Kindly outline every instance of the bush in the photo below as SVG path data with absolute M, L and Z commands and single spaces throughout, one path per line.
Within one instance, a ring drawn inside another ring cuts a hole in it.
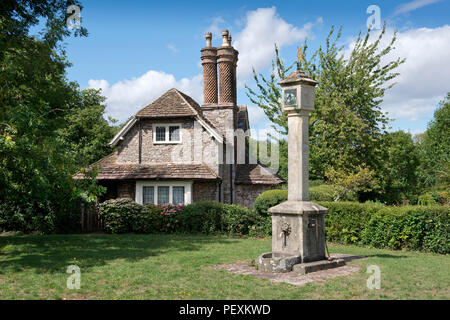
M 432 194 L 428 193 L 426 194 L 420 195 L 418 198 L 418 203 L 416 204 L 423 206 L 429 206 L 437 204 L 436 200 L 435 199 Z
M 329 211 L 325 218 L 327 241 L 346 244 L 360 244 L 381 248 L 418 250 L 445 254 L 450 252 L 450 206 L 420 206 L 390 207 L 377 203 L 337 202 L 318 202 L 322 206 L 327 207 Z M 245 207 L 208 201 L 195 203 L 184 206 L 169 205 L 165 206 L 146 205 L 142 206 L 129 199 L 108 200 L 101 205 L 100 212 L 107 232 L 114 233 L 134 232 L 141 233 L 162 233 L 214 234 L 247 235 L 258 237 L 272 235 L 271 216 L 267 214 L 267 209 L 285 200 L 284 190 L 272 190 L 259 197 L 254 206 L 259 209 L 252 211 Z
M 373 214 L 367 224 L 362 233 L 363 243 L 379 248 L 399 249 L 404 248 L 414 250 L 420 250 L 446 254 L 450 252 L 450 218 L 450 208 L 438 206 L 407 206 L 403 207 L 386 207 Z
M 111 233 L 123 233 L 132 232 L 134 228 L 142 222 L 146 222 L 147 224 L 143 206 L 128 198 L 119 199 L 107 200 L 100 205 L 99 215 L 103 221 L 105 231 Z
M 363 204 L 355 202 L 320 202 L 320 204 L 328 209 L 328 213 L 325 218 L 327 240 L 329 241 L 346 244 L 359 244 L 362 240 L 361 235 L 364 228 L 371 216 L 373 214 L 382 208 L 382 206 L 374 204 Z
M 254 204 L 254 208 L 256 212 L 260 215 L 264 217 L 269 215 L 268 210 L 269 208 L 277 205 L 287 200 L 288 196 L 288 190 L 282 189 L 284 190 L 269 190 L 264 192 L 255 200 Z M 322 184 L 310 188 L 309 195 L 311 201 L 333 201 L 335 197 L 335 189 L 332 185 L 328 185 Z M 350 192 L 341 200 L 346 201 L 355 201 L 357 197 L 354 192 Z
M 186 205 L 183 209 L 183 213 L 180 217 L 180 232 L 189 233 L 200 233 L 209 234 L 214 233 L 222 229 L 221 226 L 221 214 L 225 205 L 221 203 L 210 201 L 204 201 Z
M 425 251 L 445 254 L 450 252 L 450 208 L 443 206 L 415 206 L 393 207 L 367 203 L 363 204 L 347 202 L 323 202 L 319 204 L 329 208 L 329 213 L 325 216 L 327 240 L 345 244 L 360 244 L 372 246 L 377 248 L 404 249 Z
M 288 196 L 288 190 L 268 190 L 259 195 L 254 202 L 254 208 L 257 213 L 262 216 L 265 217 L 269 216 L 268 209 L 281 203 L 287 200 Z

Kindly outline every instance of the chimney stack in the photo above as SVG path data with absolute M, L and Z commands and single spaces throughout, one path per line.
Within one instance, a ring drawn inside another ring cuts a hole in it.
M 237 101 L 236 78 L 236 69 L 238 58 L 238 52 L 231 46 L 231 42 L 232 38 L 229 34 L 228 30 L 222 30 L 222 46 L 217 48 L 217 52 L 219 75 L 219 105 L 236 105 Z
M 206 47 L 201 50 L 201 57 L 203 69 L 203 84 L 204 104 L 218 104 L 218 97 L 217 74 L 217 48 L 211 46 L 212 35 L 209 31 L 205 34 L 206 42 Z

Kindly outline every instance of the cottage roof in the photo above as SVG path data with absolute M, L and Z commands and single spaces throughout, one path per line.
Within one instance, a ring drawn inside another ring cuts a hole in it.
M 124 164 L 116 163 L 117 157 L 117 152 L 114 152 L 88 167 L 91 168 L 97 168 L 98 170 L 97 180 L 118 180 L 141 179 L 178 179 L 201 180 L 216 180 L 220 179 L 216 172 L 207 165 L 202 163 L 200 164 L 180 164 L 176 163 L 154 164 Z M 76 179 L 83 179 L 84 177 L 82 173 L 78 173 L 73 177 Z
M 238 184 L 251 184 L 274 185 L 281 184 L 285 182 L 284 180 L 270 170 L 259 163 L 255 164 L 241 164 L 237 165 L 237 169 L 235 183 Z
M 223 135 L 218 131 L 210 121 L 203 116 L 200 106 L 189 96 L 174 88 L 172 88 L 157 99 L 143 108 L 133 117 L 125 125 L 116 135 L 109 144 L 111 146 L 116 146 L 127 132 L 134 126 L 138 118 L 169 118 L 192 117 L 196 119 L 219 143 L 223 143 L 224 139 Z

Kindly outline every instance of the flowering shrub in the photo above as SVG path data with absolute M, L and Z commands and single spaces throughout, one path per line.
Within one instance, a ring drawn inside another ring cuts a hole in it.
M 179 204 L 177 205 L 169 204 L 167 205 L 163 205 L 159 206 L 160 211 L 159 213 L 161 217 L 161 222 L 159 231 L 166 233 L 172 233 L 178 230 L 179 224 L 179 218 L 183 211 L 183 205 Z

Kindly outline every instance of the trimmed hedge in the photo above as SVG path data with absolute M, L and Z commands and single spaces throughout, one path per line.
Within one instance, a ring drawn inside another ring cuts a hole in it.
M 326 232 L 328 241 L 345 244 L 365 245 L 380 248 L 418 250 L 445 254 L 450 253 L 450 206 L 419 206 L 389 207 L 378 204 L 349 202 L 324 202 L 320 201 L 319 204 L 328 208 L 329 212 L 326 216 Z M 252 211 L 245 207 L 214 202 L 201 202 L 183 206 L 167 205 L 169 206 L 140 205 L 129 199 L 108 200 L 100 205 L 100 214 L 104 222 L 105 230 L 110 233 L 123 233 L 127 232 L 148 233 L 229 234 L 234 235 L 271 236 L 271 216 L 267 214 L 267 209 L 284 201 L 283 190 L 271 190 L 268 197 L 264 192 L 258 199 L 259 206 L 257 210 Z
M 265 229 L 266 221 L 254 212 L 245 207 L 208 201 L 195 203 L 184 206 L 169 205 L 163 206 L 156 206 L 151 204 L 147 204 L 143 206 L 130 199 L 115 199 L 106 201 L 100 205 L 100 215 L 104 222 L 105 231 L 109 233 L 125 233 L 129 232 L 144 233 L 186 233 L 190 234 L 194 233 L 211 234 L 224 233 L 234 235 L 251 235 L 255 236 L 262 235 Z
M 264 192 L 256 199 L 254 203 L 254 207 L 257 213 L 263 216 L 268 216 L 268 208 L 280 203 L 286 201 L 288 196 L 288 190 L 284 189 L 277 189 L 275 190 L 269 190 Z M 334 201 L 336 192 L 335 188 L 331 185 L 322 184 L 320 185 L 315 185 L 310 187 L 309 192 L 309 196 L 312 201 Z M 357 201 L 357 195 L 353 192 L 348 192 L 342 200 L 347 201 Z
M 327 239 L 328 241 L 345 244 L 367 245 L 378 248 L 418 250 L 445 254 L 450 253 L 450 206 L 417 206 L 389 207 L 374 203 L 342 202 L 331 202 L 317 201 L 320 205 L 327 207 L 329 211 L 325 218 Z M 260 195 L 255 202 L 255 210 L 259 215 L 268 216 L 267 209 L 286 200 L 287 190 L 269 190 Z M 267 236 L 271 235 L 271 222 L 268 218 L 265 230 Z

